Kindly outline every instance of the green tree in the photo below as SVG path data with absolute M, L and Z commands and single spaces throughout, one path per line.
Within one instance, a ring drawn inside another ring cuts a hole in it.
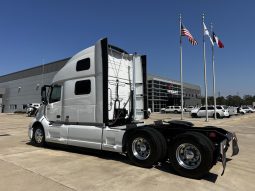
M 208 99 L 208 105 L 214 105 L 214 97 L 213 96 L 209 96 Z M 217 102 L 217 104 L 218 104 L 218 103 Z
M 216 100 L 217 105 L 226 105 L 226 101 L 225 97 L 221 96 L 219 97 L 217 97 Z
M 254 95 L 253 97 L 250 95 L 244 95 L 243 98 L 243 104 L 246 105 L 252 105 L 252 104 L 254 100 L 253 99 Z
M 243 99 L 239 96 L 235 95 L 229 95 L 225 97 L 221 96 L 216 98 L 216 101 L 217 105 L 222 105 L 235 106 L 248 105 L 252 105 L 253 102 L 255 102 L 255 95 L 253 96 L 249 95 L 245 95 L 244 94 Z M 214 100 L 212 96 L 209 96 L 208 99 L 208 105 L 212 105 L 214 104 Z M 202 105 L 205 105 L 205 97 L 202 97 L 201 100 Z
M 226 104 L 230 106 L 238 106 L 243 105 L 243 101 L 240 96 L 234 95 L 235 96 L 229 95 L 226 97 Z

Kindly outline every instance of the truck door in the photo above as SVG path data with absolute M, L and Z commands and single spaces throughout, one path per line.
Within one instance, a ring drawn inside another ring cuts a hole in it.
M 96 107 L 96 96 L 95 77 L 86 77 L 88 78 L 83 78 L 65 81 L 64 84 L 63 114 L 63 117 L 65 124 L 68 128 L 68 144 L 71 145 L 84 147 L 89 148 L 97 149 L 101 149 L 103 124 L 97 123 L 96 120 L 96 113 L 95 115 Z
M 60 85 L 54 85 L 51 89 L 49 98 L 49 102 L 46 107 L 46 116 L 50 124 L 47 129 L 49 134 L 49 140 L 54 142 L 67 143 L 67 128 L 61 123 L 62 119 L 61 113 L 62 109 L 62 86 Z

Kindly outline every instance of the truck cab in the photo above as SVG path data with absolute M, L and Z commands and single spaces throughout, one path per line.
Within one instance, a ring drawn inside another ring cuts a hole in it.
M 43 104 L 35 119 L 38 122 L 44 126 L 45 141 L 97 149 L 102 149 L 102 147 L 107 147 L 107 149 L 121 151 L 122 142 L 116 143 L 117 139 L 121 139 L 124 133 L 120 130 L 115 129 L 118 125 L 118 129 L 125 128 L 125 125 L 134 123 L 139 120 L 146 118 L 148 114 L 147 109 L 146 68 L 146 57 L 142 55 L 130 54 L 119 48 L 108 44 L 107 39 L 103 39 L 98 41 L 95 45 L 84 50 L 73 56 L 60 71 L 56 73 L 51 85 L 46 85 L 42 88 L 41 95 Z M 108 134 L 118 134 L 117 138 L 108 137 Z M 32 130 L 29 138 L 33 137 Z M 112 131 L 110 127 L 116 127 Z M 104 142 L 102 137 L 105 137 Z

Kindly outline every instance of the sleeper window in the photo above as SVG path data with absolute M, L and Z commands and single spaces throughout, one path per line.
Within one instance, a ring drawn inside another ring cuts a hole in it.
M 75 95 L 79 95 L 88 94 L 91 92 L 91 81 L 89 80 L 83 80 L 81 81 L 77 81 L 75 84 Z
M 80 71 L 87 70 L 90 68 L 90 58 L 84 58 L 86 59 L 79 60 L 76 65 L 76 71 Z

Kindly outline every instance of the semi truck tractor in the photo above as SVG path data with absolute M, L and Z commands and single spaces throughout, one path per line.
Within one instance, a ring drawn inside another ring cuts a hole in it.
M 44 85 L 41 89 L 41 96 L 42 104 L 29 126 L 28 133 L 30 140 L 37 146 L 44 146 L 48 143 L 56 143 L 125 154 L 133 164 L 140 167 L 149 168 L 164 162 L 168 162 L 175 170 L 180 175 L 191 178 L 202 178 L 219 160 L 223 165 L 223 175 L 226 164 L 226 153 L 229 147 L 232 147 L 232 155 L 236 155 L 239 151 L 236 135 L 221 128 L 211 126 L 205 127 L 195 127 L 192 123 L 184 121 L 156 121 L 148 126 L 141 122 L 148 117 L 148 110 L 146 68 L 146 56 L 135 53 L 131 54 L 122 49 L 108 43 L 107 37 L 98 41 L 95 45 L 83 50 L 72 57 L 55 75 L 51 85 Z

